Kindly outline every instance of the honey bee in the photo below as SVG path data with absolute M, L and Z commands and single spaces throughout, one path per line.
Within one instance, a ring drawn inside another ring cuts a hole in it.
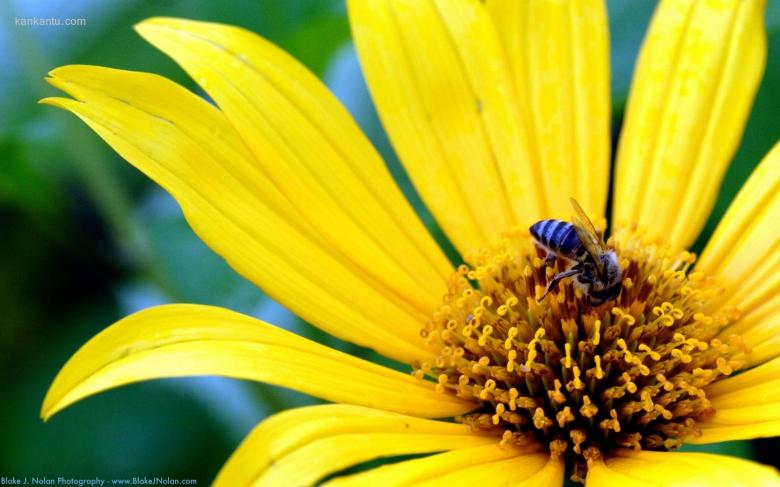
M 573 282 L 584 294 L 589 305 L 597 306 L 618 296 L 622 288 L 622 271 L 615 251 L 606 247 L 602 238 L 575 199 L 571 198 L 571 203 L 574 210 L 574 223 L 553 219 L 542 220 L 533 224 L 529 229 L 534 239 L 547 253 L 545 264 L 552 265 L 558 257 L 572 263 L 570 267 L 554 276 L 548 284 L 544 294 L 540 297 L 539 301 L 556 288 L 560 281 L 568 277 L 574 277 Z

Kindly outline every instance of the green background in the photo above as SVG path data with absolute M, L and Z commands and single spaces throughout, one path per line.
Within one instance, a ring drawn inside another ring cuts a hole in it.
M 314 330 L 262 295 L 207 249 L 189 230 L 173 200 L 120 159 L 74 117 L 35 103 L 41 97 L 58 94 L 42 80 L 48 70 L 69 63 L 93 64 L 160 73 L 200 93 L 199 89 L 170 60 L 136 36 L 131 25 L 149 16 L 166 15 L 230 23 L 248 28 L 277 43 L 322 77 L 347 106 L 383 154 L 397 179 L 437 238 L 444 241 L 400 169 L 370 103 L 350 41 L 344 5 L 341 0 L 145 1 L 0 1 L 0 476 L 104 477 L 161 476 L 198 479 L 200 485 L 210 482 L 236 445 L 262 417 L 288 407 L 316 403 L 310 398 L 274 387 L 216 378 L 162 380 L 112 390 L 76 404 L 43 424 L 37 414 L 49 383 L 67 358 L 92 335 L 129 312 L 163 302 L 193 302 L 220 305 L 260 317 L 324 343 L 360 354 L 366 353 Z M 755 165 L 780 136 L 776 121 L 780 104 L 780 4 L 771 0 L 768 8 L 769 54 L 766 72 L 737 155 L 725 179 L 716 208 L 694 250 L 700 250 L 717 221 Z M 655 3 L 646 0 L 609 1 L 614 133 L 617 137 L 636 54 Z M 778 464 L 776 440 L 725 444 L 706 448 Z M 16 17 L 85 18 L 86 27 L 19 27 Z

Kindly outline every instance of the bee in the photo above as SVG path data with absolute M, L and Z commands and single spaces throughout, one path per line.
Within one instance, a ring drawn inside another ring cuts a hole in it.
M 548 284 L 545 293 L 539 298 L 539 302 L 549 293 L 554 290 L 562 279 L 574 277 L 573 283 L 585 294 L 588 305 L 597 306 L 618 296 L 622 288 L 622 271 L 615 251 L 606 247 L 602 238 L 575 199 L 571 198 L 571 203 L 574 210 L 574 223 L 552 219 L 541 220 L 533 224 L 529 229 L 533 238 L 547 253 L 544 265 L 552 265 L 557 258 L 562 258 L 571 263 L 570 267 L 554 276 Z

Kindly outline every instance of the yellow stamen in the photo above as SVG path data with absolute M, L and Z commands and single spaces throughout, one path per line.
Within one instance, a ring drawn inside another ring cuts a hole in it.
M 563 410 L 556 414 L 556 418 L 558 423 L 560 427 L 564 427 L 566 424 L 575 420 L 575 418 L 571 411 L 571 409 L 569 406 L 565 406 Z
M 513 372 L 515 363 L 515 360 L 517 356 L 517 351 L 513 349 L 508 351 L 507 358 L 507 363 L 506 368 L 508 372 Z
M 552 421 L 548 418 L 546 416 L 543 408 L 539 407 L 534 412 L 533 418 L 534 426 L 538 429 L 542 429 L 548 427 L 552 425 Z
M 566 342 L 565 347 L 565 351 L 566 355 L 565 357 L 564 366 L 568 369 L 572 368 L 571 348 L 571 344 Z
M 594 328 L 593 341 L 592 339 L 593 345 L 597 346 L 599 345 L 601 336 L 600 337 L 601 320 L 596 320 L 595 323 Z
M 581 408 L 580 407 L 580 412 L 584 417 L 588 418 L 592 418 L 596 415 L 598 411 L 598 407 L 592 403 L 589 397 L 586 394 L 583 398 L 583 404 Z
M 558 404 L 562 404 L 566 402 L 566 398 L 561 391 L 562 384 L 559 379 L 554 379 L 554 390 L 548 391 L 548 395 L 551 400 Z
M 518 231 L 465 258 L 469 265 L 460 267 L 447 284 L 448 294 L 421 333 L 436 359 L 415 366 L 414 377 L 432 377 L 438 391 L 481 402 L 480 411 L 464 416 L 461 421 L 480 431 L 494 429 L 505 446 L 534 440 L 550 446 L 550 454 L 566 458 L 577 478 L 585 478 L 588 465 L 603 458 L 602 453 L 618 448 L 657 449 L 677 447 L 685 436 L 698 434 L 697 420 L 714 414 L 705 392 L 710 384 L 739 370 L 750 351 L 737 336 L 723 338 L 722 331 L 739 316 L 733 307 L 712 314 L 712 302 L 720 296 L 709 277 L 701 273 L 687 273 L 694 259 L 691 253 L 673 254 L 667 245 L 646 241 L 629 230 L 622 230 L 609 239 L 620 259 L 624 285 L 618 298 L 598 306 L 588 306 L 584 295 L 565 279 L 551 298 L 538 302 L 552 276 L 564 269 L 561 263 L 548 267 L 528 240 L 527 232 Z
M 597 355 L 594 358 L 596 372 L 595 375 L 597 379 L 603 379 L 604 375 L 603 371 L 601 367 L 601 356 Z

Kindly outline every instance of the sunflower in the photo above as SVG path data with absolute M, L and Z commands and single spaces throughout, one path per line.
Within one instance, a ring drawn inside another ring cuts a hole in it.
M 350 0 L 348 6 L 354 40 L 368 85 L 384 126 L 417 191 L 463 259 L 455 268 L 421 223 L 376 152 L 348 114 L 316 77 L 278 48 L 250 32 L 230 26 L 168 18 L 152 18 L 136 26 L 141 36 L 170 56 L 202 87 L 214 104 L 155 74 L 88 66 L 64 66 L 50 72 L 49 82 L 72 97 L 42 100 L 77 115 L 120 155 L 174 195 L 194 231 L 238 272 L 295 313 L 325 331 L 410 366 L 410 375 L 339 352 L 248 316 L 215 307 L 179 303 L 147 309 L 119 321 L 87 342 L 58 373 L 42 405 L 45 419 L 78 400 L 112 387 L 154 378 L 217 374 L 292 388 L 334 403 L 285 411 L 259 424 L 220 471 L 216 484 L 304 485 L 327 479 L 336 485 L 461 484 L 561 485 L 565 476 L 594 485 L 719 484 L 780 485 L 776 470 L 733 457 L 671 451 L 682 445 L 774 436 L 780 434 L 780 271 L 780 148 L 771 150 L 734 200 L 699 259 L 687 250 L 703 227 L 744 126 L 765 62 L 764 2 L 749 0 L 660 1 L 640 55 L 615 162 L 610 238 L 603 244 L 616 253 L 621 272 L 619 296 L 597 306 L 568 278 L 542 298 L 553 277 L 573 265 L 564 258 L 551 262 L 529 234 L 528 226 L 542 219 L 570 219 L 569 198 L 577 199 L 603 232 L 610 171 L 610 100 L 606 11 L 602 1 Z M 415 458 L 333 478 L 335 473 L 375 458 L 415 454 Z

